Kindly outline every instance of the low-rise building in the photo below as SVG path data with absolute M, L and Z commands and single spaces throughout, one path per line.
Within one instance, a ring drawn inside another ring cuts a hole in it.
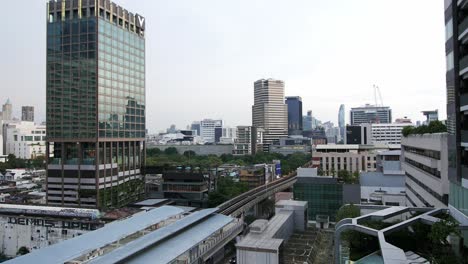
M 91 209 L 82 209 L 58 207 L 37 206 L 25 205 L 0 204 L 0 252 L 5 255 L 11 257 L 16 256 L 18 249 L 24 246 L 31 251 L 43 248 L 86 233 L 100 228 L 105 224 L 99 219 L 100 215 L 99 210 Z
M 270 220 L 259 219 L 253 222 L 250 226 L 250 232 L 241 240 L 236 245 L 237 264 L 248 264 L 252 263 L 261 264 L 275 264 L 284 263 L 284 259 L 283 248 L 286 241 L 295 230 L 301 231 L 305 231 L 307 227 L 307 202 L 303 201 L 287 201 L 283 200 L 276 203 L 275 210 L 275 216 Z
M 266 178 L 265 167 L 263 166 L 250 166 L 240 169 L 239 176 L 239 181 L 247 184 L 249 189 L 251 189 L 264 185 L 266 182 Z
M 312 147 L 311 140 L 310 138 L 305 138 L 301 136 L 295 137 L 297 136 L 292 136 L 294 137 L 280 138 L 278 143 L 270 145 L 269 152 L 272 153 L 278 153 L 284 155 L 288 155 L 293 154 L 299 152 L 299 153 L 310 154 L 311 152 Z
M 313 168 L 298 168 L 297 173 L 297 180 L 293 187 L 294 197 L 295 200 L 306 201 L 308 202 L 308 219 L 314 221 L 323 216 L 328 216 L 330 221 L 334 221 L 338 210 L 343 205 L 349 203 L 360 204 L 360 188 L 359 184 L 346 184 L 338 181 L 338 179 L 331 176 L 317 176 L 317 169 Z
M 205 178 L 204 173 L 194 172 L 164 172 L 162 176 L 163 178 L 162 189 L 164 194 L 164 198 L 169 199 L 175 202 L 175 204 L 182 205 L 198 207 L 206 207 L 207 205 L 208 192 L 209 188 L 207 177 Z
M 331 175 L 341 170 L 346 170 L 353 173 L 355 172 L 368 171 L 375 171 L 376 167 L 377 151 L 394 150 L 400 149 L 400 145 L 368 145 L 346 144 L 329 144 L 327 145 L 317 145 L 313 150 L 312 154 L 313 166 L 320 169 L 324 174 Z
M 432 134 L 412 134 L 402 139 L 402 155 L 403 167 L 406 177 L 406 192 L 408 204 L 410 206 L 425 207 L 446 207 L 448 203 L 449 186 L 448 171 L 448 150 L 447 133 L 436 133 Z
M 360 174 L 361 198 L 361 203 L 372 204 L 377 204 L 399 206 L 406 206 L 405 183 L 405 174 L 401 167 L 400 156 L 402 151 L 398 150 L 394 150 L 392 151 L 383 151 L 377 153 L 377 162 L 376 160 L 377 167 L 375 172 L 363 172 Z

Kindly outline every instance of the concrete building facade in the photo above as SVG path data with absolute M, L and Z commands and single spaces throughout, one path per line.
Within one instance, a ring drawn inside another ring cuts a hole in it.
M 266 153 L 270 145 L 277 141 L 282 137 L 286 137 L 288 134 L 288 128 L 287 107 L 284 100 L 284 82 L 280 80 L 270 79 L 263 79 L 255 81 L 254 85 L 254 104 L 252 107 L 252 126 L 254 127 L 263 129 L 263 148 Z
M 364 145 L 342 144 L 330 144 L 328 145 L 318 145 L 313 149 L 312 158 L 313 166 L 319 169 L 326 175 L 332 175 L 340 170 L 346 170 L 353 173 L 358 172 L 369 172 L 376 171 L 377 152 L 384 150 L 391 150 L 395 148 L 390 145 Z M 399 145 L 394 147 L 398 149 Z
M 72 238 L 97 229 L 105 225 L 99 218 L 99 211 L 94 209 L 61 208 L 41 206 L 20 205 L 0 204 L 0 253 L 10 257 L 16 256 L 19 248 L 25 247 L 31 251 L 34 251 Z
M 33 122 L 27 121 L 18 121 L 5 124 L 4 128 L 5 134 L 6 150 L 5 155 L 14 154 L 17 158 L 26 159 L 32 159 L 37 157 L 46 155 L 46 125 L 37 125 Z
M 448 135 L 445 133 L 437 133 L 433 134 L 411 135 L 402 139 L 402 167 L 406 176 L 406 191 L 408 206 L 423 207 L 447 207 L 448 203 L 449 186 L 448 171 L 448 150 L 447 139 Z
M 361 204 L 376 204 L 392 206 L 406 206 L 405 183 L 405 174 L 402 168 L 400 159 L 401 151 L 399 150 L 394 150 L 392 151 L 382 151 L 377 153 L 377 162 L 376 160 L 377 167 L 375 172 L 364 172 L 360 173 L 359 181 L 361 186 Z
M 402 132 L 403 128 L 407 126 L 411 126 L 411 123 L 399 123 L 383 124 L 371 124 L 371 144 L 401 144 Z

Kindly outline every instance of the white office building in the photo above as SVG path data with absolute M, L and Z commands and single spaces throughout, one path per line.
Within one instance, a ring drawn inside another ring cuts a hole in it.
M 4 125 L 4 127 L 5 155 L 14 154 L 17 158 L 28 159 L 34 158 L 38 156 L 44 156 L 46 152 L 46 146 L 45 142 L 46 132 L 46 125 L 37 125 L 33 122 L 27 121 L 18 121 L 16 122 L 11 122 Z
M 222 134 L 223 121 L 221 120 L 205 119 L 201 121 L 200 122 L 200 135 L 203 139 L 205 142 L 212 143 L 216 142 L 216 131 L 220 131 L 218 133 Z M 221 135 L 218 136 L 221 137 Z
M 401 144 L 402 132 L 403 128 L 407 126 L 411 126 L 411 123 L 393 123 L 389 124 L 372 124 L 371 127 L 372 132 L 371 141 L 372 144 Z

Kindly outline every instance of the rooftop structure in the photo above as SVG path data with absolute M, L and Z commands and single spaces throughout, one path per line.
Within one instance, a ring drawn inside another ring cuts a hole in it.
M 200 258 L 209 259 L 217 245 L 225 243 L 235 237 L 242 229 L 242 223 L 230 217 L 214 214 L 217 208 L 198 211 L 185 216 L 186 212 L 181 208 L 170 206 L 164 206 L 141 212 L 122 220 L 113 222 L 97 230 L 51 246 L 11 260 L 9 263 L 79 263 L 83 262 L 90 263 L 116 263 L 120 262 L 131 263 L 146 263 L 150 258 L 152 263 L 168 263 L 172 261 L 187 261 L 191 263 Z M 209 239 L 216 243 L 206 244 L 202 242 Z
M 400 234 L 404 232 L 409 233 L 408 237 L 412 237 L 415 232 L 410 227 L 416 224 L 422 224 L 422 229 L 425 225 L 430 227 L 441 220 L 447 214 L 448 210 L 439 208 L 415 208 L 396 206 L 391 207 L 374 207 L 373 212 L 354 218 L 346 218 L 337 223 L 335 228 L 334 251 L 335 263 L 342 263 L 346 261 L 353 261 L 356 263 L 430 263 L 425 258 L 407 249 L 408 242 L 395 240 L 395 237 L 391 238 L 392 233 L 399 232 Z M 366 236 L 368 241 L 372 239 L 372 246 L 376 246 L 376 250 L 364 258 L 359 260 L 349 258 L 349 249 L 347 245 L 342 243 L 342 233 L 348 230 L 352 230 Z M 376 228 L 368 225 L 369 222 L 384 223 L 382 228 Z M 425 241 L 417 241 L 416 248 Z M 459 226 L 464 231 L 468 226 Z M 429 240 L 425 232 L 426 240 Z M 363 207 L 360 212 L 364 212 Z M 452 247 L 456 248 L 457 244 Z
M 237 252 L 237 259 L 238 263 L 243 264 L 255 263 L 260 264 L 272 264 L 283 263 L 282 254 L 282 246 L 286 240 L 290 237 L 294 230 L 305 231 L 307 223 L 304 219 L 307 206 L 307 202 L 301 201 L 289 201 L 281 200 L 276 205 L 276 214 L 270 221 L 261 219 L 254 221 L 250 226 L 250 232 L 241 241 L 236 244 Z

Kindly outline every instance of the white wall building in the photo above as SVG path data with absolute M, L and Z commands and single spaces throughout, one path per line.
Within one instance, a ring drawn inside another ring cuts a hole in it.
M 448 167 L 448 152 L 447 133 L 436 133 L 432 134 L 422 134 L 410 135 L 402 139 L 402 166 L 406 176 L 406 189 L 408 206 L 423 207 L 447 207 L 449 190 Z
M 215 133 L 216 129 L 222 129 L 223 125 L 223 121 L 221 120 L 205 119 L 200 122 L 200 134 L 204 141 L 210 143 L 214 143 L 215 141 Z
M 237 138 L 237 129 L 235 126 L 234 128 L 228 127 L 224 127 L 226 128 L 222 128 L 222 135 L 220 139 L 220 143 L 223 144 L 232 144 L 234 143 L 236 138 Z
M 386 144 L 401 144 L 402 133 L 402 129 L 407 126 L 411 126 L 411 123 L 393 123 L 389 124 L 372 124 L 371 128 L 372 130 L 371 143 L 373 144 L 377 143 Z
M 94 209 L 83 209 L 37 206 L 0 204 L 0 252 L 10 257 L 16 256 L 18 249 L 23 246 L 32 251 L 49 246 L 85 233 L 102 227 L 105 224 L 98 219 L 99 211 Z
M 28 159 L 34 158 L 38 156 L 43 156 L 46 152 L 45 140 L 46 134 L 46 125 L 37 125 L 33 122 L 25 121 L 19 121 L 6 124 L 4 129 L 5 133 L 5 155 L 14 154 L 17 158 Z
M 377 151 L 391 150 L 395 149 L 392 145 L 368 145 L 346 144 L 330 144 L 326 145 L 317 145 L 312 153 L 312 163 L 314 168 L 319 168 L 326 175 L 332 176 L 334 171 L 336 176 L 339 170 L 347 170 L 351 172 L 369 172 L 376 171 L 376 167 Z M 394 146 L 399 150 L 399 145 Z

